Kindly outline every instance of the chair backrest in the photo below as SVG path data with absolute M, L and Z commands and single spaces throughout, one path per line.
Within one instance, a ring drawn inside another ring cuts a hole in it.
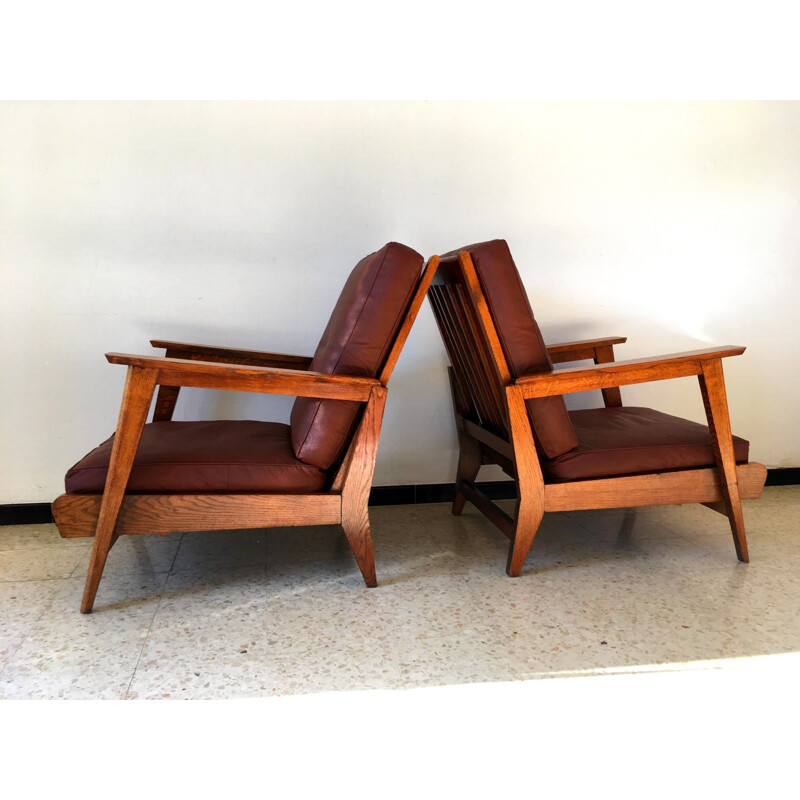
M 424 259 L 419 253 L 402 244 L 391 242 L 358 263 L 348 278 L 310 364 L 309 370 L 325 373 L 377 378 L 386 384 L 424 296 L 432 272 L 431 263 L 421 278 L 420 272 Z M 352 438 L 362 405 L 358 402 L 324 399 L 297 398 L 290 416 L 292 442 L 297 458 L 326 470 L 336 462 Z
M 428 293 L 454 372 L 457 393 L 466 416 L 506 437 L 510 435 L 505 407 L 504 387 L 521 375 L 551 371 L 553 366 L 508 246 L 504 240 L 495 240 L 459 248 L 443 255 L 433 283 Z M 558 396 L 527 400 L 527 406 L 537 448 L 544 458 L 554 458 L 576 448 L 577 442 L 563 399 Z M 471 277 L 475 284 L 472 292 L 468 284 Z M 483 314 L 478 304 L 485 301 Z M 459 258 L 460 253 L 467 253 L 467 258 Z

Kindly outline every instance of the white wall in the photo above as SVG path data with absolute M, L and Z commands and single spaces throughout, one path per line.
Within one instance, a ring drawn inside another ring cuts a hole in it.
M 751 440 L 751 457 L 773 467 L 800 466 L 799 349 L 800 103 L 0 103 L 0 337 L 0 504 L 51 501 L 62 489 L 65 469 L 113 431 L 125 370 L 105 363 L 104 351 L 145 352 L 152 337 L 311 354 L 348 271 L 360 257 L 395 239 L 428 255 L 487 238 L 505 237 L 510 245 L 548 342 L 616 333 L 630 338 L 617 357 L 630 358 L 729 343 L 749 346 L 744 356 L 725 362 L 733 429 Z M 442 346 L 426 304 L 393 376 L 375 484 L 446 482 L 453 479 L 455 443 Z M 262 417 L 286 420 L 290 400 L 185 390 L 176 417 Z M 702 407 L 694 378 L 623 390 L 623 400 L 702 420 Z M 572 405 L 595 403 L 595 399 L 575 397 Z

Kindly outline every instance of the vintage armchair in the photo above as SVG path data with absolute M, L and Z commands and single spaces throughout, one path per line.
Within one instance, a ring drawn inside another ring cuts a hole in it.
M 152 340 L 153 346 L 167 349 L 164 358 L 107 353 L 109 363 L 127 365 L 127 376 L 116 433 L 66 472 L 66 492 L 53 501 L 53 515 L 62 537 L 95 537 L 80 611 L 91 612 L 109 550 L 120 535 L 329 524 L 342 525 L 367 587 L 377 586 L 367 507 L 389 378 L 422 303 L 438 260 L 433 257 L 422 272 L 423 257 L 403 244 L 391 243 L 360 261 L 349 276 L 313 358 Z M 181 386 L 297 396 L 288 424 L 250 420 L 172 421 L 172 415 Z M 151 423 L 145 423 L 156 386 L 159 390 Z
M 506 573 L 518 577 L 545 512 L 701 502 L 728 517 L 739 561 L 749 561 L 740 499 L 760 497 L 766 477 L 765 466 L 748 462 L 748 442 L 731 434 L 721 358 L 742 354 L 745 348 L 729 346 L 615 363 L 612 346 L 627 341 L 623 336 L 545 346 L 507 243 L 501 239 L 469 246 L 443 255 L 428 294 L 451 364 L 449 369 L 460 451 L 453 514 L 459 515 L 468 499 L 511 539 Z M 646 408 L 622 406 L 619 386 L 697 375 L 709 427 Z M 497 464 L 517 483 L 516 517 L 509 516 L 476 486 L 475 480 L 482 464 Z M 605 404 L 604 408 L 567 411 L 562 394 L 601 388 Z M 590 359 L 595 364 L 554 370 L 553 363 Z

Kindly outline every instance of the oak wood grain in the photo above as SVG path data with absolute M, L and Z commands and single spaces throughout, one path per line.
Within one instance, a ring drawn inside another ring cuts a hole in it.
M 195 344 L 154 339 L 149 342 L 153 347 L 166 349 L 168 357 L 203 360 L 205 361 L 304 370 L 310 366 L 313 357 L 216 346 Z
M 509 577 L 517 577 L 520 573 L 542 519 L 545 508 L 543 477 L 536 450 L 529 418 L 522 391 L 517 386 L 508 386 L 506 390 L 517 480 L 516 526 L 508 555 L 506 570 Z
M 436 270 L 438 259 L 434 256 L 423 270 L 381 370 L 381 380 L 311 372 L 307 357 L 153 340 L 152 345 L 168 350 L 164 357 L 107 353 L 108 361 L 129 367 L 105 490 L 102 495 L 61 495 L 53 504 L 53 514 L 62 537 L 94 536 L 92 554 L 81 611 L 91 611 L 108 551 L 118 535 L 281 526 L 341 524 L 367 586 L 377 585 L 368 510 L 368 503 L 387 392 L 386 385 Z M 161 384 L 153 419 L 162 421 L 171 419 L 181 386 L 360 401 L 366 404 L 329 491 L 309 495 L 261 494 L 125 494 L 126 486 L 155 386 Z
M 341 497 L 336 494 L 317 493 L 300 495 L 258 494 L 126 494 L 122 501 L 115 529 L 119 535 L 163 534 L 204 530 L 230 530 L 281 526 L 339 524 L 341 517 Z M 98 494 L 62 494 L 52 504 L 53 515 L 62 538 L 93 537 L 95 533 L 102 497 Z
M 531 374 L 519 377 L 515 383 L 522 389 L 525 398 L 543 397 L 622 385 L 656 381 L 701 374 L 703 361 L 739 355 L 746 349 L 738 346 L 724 346 L 715 348 L 691 351 L 655 357 L 635 359 L 585 367 L 573 367 L 556 371 Z
M 122 403 L 112 449 L 106 483 L 104 488 L 81 606 L 81 613 L 89 613 L 92 609 L 101 576 L 113 539 L 117 517 L 156 385 L 157 370 L 128 367 Z
M 721 360 L 703 361 L 701 374 L 698 376 L 714 452 L 722 499 L 729 519 L 737 556 L 742 563 L 749 560 L 734 451 L 722 365 Z
M 173 417 L 174 412 L 180 390 L 180 386 L 170 386 L 162 384 L 159 385 L 153 415 L 153 422 L 170 421 Z
M 459 458 L 456 472 L 455 495 L 451 509 L 451 513 L 456 516 L 460 515 L 468 498 L 464 490 L 465 485 L 473 483 L 479 472 L 483 462 L 483 456 L 480 444 L 476 437 L 465 431 L 465 427 L 470 423 L 462 417 L 463 402 L 460 398 L 460 394 L 453 369 L 449 367 L 448 372 L 459 444 Z M 476 430 L 483 432 L 481 427 L 473 425 Z
M 385 387 L 374 388 L 360 424 L 341 469 L 341 524 L 366 585 L 371 588 L 377 586 L 374 557 L 368 510 L 369 493 L 372 482 L 387 391 Z M 334 486 L 339 484 L 338 474 Z
M 683 504 L 688 503 L 714 503 L 722 500 L 718 473 L 715 468 L 704 468 L 662 473 L 657 473 L 545 485 L 545 512 Z M 742 499 L 756 499 L 761 496 L 767 472 L 763 465 L 756 462 L 738 465 L 736 469 Z
M 106 358 L 111 363 L 158 370 L 158 382 L 172 387 L 179 386 L 277 394 L 308 397 L 366 401 L 372 388 L 381 384 L 376 379 L 269 367 L 251 367 L 185 359 L 175 359 L 116 353 L 107 353 Z
M 556 342 L 552 344 L 545 345 L 551 358 L 555 355 L 566 353 L 591 351 L 598 347 L 608 347 L 618 344 L 625 344 L 628 340 L 628 336 L 604 336 L 599 339 L 579 339 L 573 342 Z M 581 360 L 576 358 L 574 361 Z
M 615 362 L 613 346 L 627 341 L 625 337 L 607 337 L 549 345 L 548 350 L 554 363 L 581 360 L 593 360 L 593 367 L 580 366 L 522 376 L 512 382 L 491 314 L 468 251 L 442 259 L 428 295 L 451 362 L 451 384 L 460 452 L 454 513 L 460 513 L 467 499 L 511 538 L 507 566 L 509 576 L 519 575 L 544 512 L 701 502 L 729 517 L 739 559 L 748 559 L 740 499 L 760 497 L 767 472 L 762 464 L 735 465 L 720 358 L 742 354 L 744 347 L 730 346 Z M 619 386 L 682 377 L 697 374 L 706 408 L 717 467 L 545 485 L 524 400 L 601 388 L 606 406 L 620 406 L 622 402 Z M 481 462 L 500 465 L 517 483 L 517 512 L 514 520 L 475 487 L 476 446 L 480 446 Z M 504 391 L 505 409 L 499 427 L 489 400 L 496 390 Z M 468 303 L 459 307 L 452 298 L 466 298 Z M 508 442 L 500 433 L 504 431 L 510 435 Z

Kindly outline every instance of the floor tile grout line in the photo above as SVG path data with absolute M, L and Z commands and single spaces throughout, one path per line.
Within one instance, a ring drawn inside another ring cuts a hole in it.
M 142 644 L 127 687 L 124 695 L 122 699 L 124 700 L 128 699 L 128 695 L 132 684 L 136 675 L 144 650 L 147 645 L 150 634 L 153 628 L 154 621 L 160 607 L 169 577 L 169 573 L 167 573 L 164 583 L 146 633 L 142 640 Z
M 156 616 L 160 608 L 164 593 L 169 582 L 169 578 L 177 558 L 185 533 L 182 533 L 169 568 L 166 573 L 163 585 L 146 634 L 143 638 L 142 644 L 127 688 L 124 695 L 123 700 L 127 699 L 142 657 L 144 650 L 147 645 L 150 633 L 151 633 Z
M 39 615 L 33 621 L 24 635 L 23 635 L 13 653 L 2 666 L 0 670 L 0 678 L 2 677 L 6 669 L 12 662 L 21 648 L 31 635 L 32 630 L 44 617 L 47 612 L 51 610 L 55 600 L 55 589 L 52 595 L 44 605 Z M 66 582 L 71 578 L 41 579 L 44 580 L 61 581 Z M 25 581 L 18 581 L 21 583 L 27 582 Z
M 23 645 L 27 639 L 30 634 L 26 633 L 19 640 L 17 645 L 9 657 L 2 665 L 0 668 L 0 678 L 1 680 L 7 668 L 12 662 Z

